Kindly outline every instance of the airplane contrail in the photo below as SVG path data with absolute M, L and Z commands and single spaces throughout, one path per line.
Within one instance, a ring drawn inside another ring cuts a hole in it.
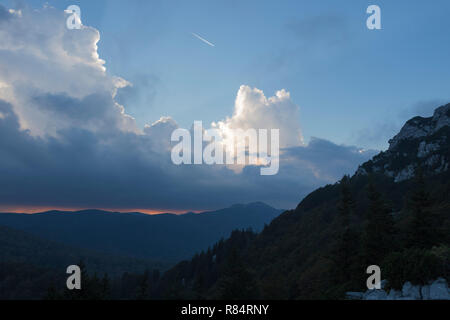
M 205 43 L 213 47 L 215 47 L 215 45 L 207 40 L 203 38 L 197 34 L 195 33 L 190 33 L 194 36 Z

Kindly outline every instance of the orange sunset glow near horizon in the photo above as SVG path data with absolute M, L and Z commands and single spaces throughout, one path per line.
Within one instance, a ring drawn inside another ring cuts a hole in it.
M 198 213 L 204 212 L 208 210 L 182 210 L 174 209 L 176 210 L 168 209 L 137 209 L 123 208 L 119 209 L 105 208 L 99 208 L 83 207 L 79 208 L 67 207 L 40 206 L 39 206 L 0 206 L 0 213 L 12 213 L 33 214 L 51 211 L 75 212 L 79 211 L 90 210 L 99 210 L 108 212 L 130 213 L 134 212 L 152 215 L 164 214 L 167 213 L 181 215 L 189 212 Z

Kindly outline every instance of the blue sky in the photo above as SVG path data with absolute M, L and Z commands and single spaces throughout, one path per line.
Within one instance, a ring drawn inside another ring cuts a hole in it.
M 194 120 L 201 120 L 207 123 L 221 119 L 232 113 L 237 90 L 243 84 L 262 89 L 268 96 L 283 88 L 290 92 L 293 100 L 301 109 L 300 122 L 306 142 L 312 136 L 331 140 L 336 143 L 381 149 L 387 147 L 387 139 L 414 113 L 407 110 L 421 104 L 429 105 L 450 100 L 449 80 L 450 64 L 448 57 L 450 50 L 448 15 L 450 8 L 449 1 L 401 1 L 136 1 L 103 0 L 89 1 L 48 1 L 51 6 L 63 9 L 72 3 L 81 6 L 83 23 L 100 30 L 99 52 L 110 74 L 118 75 L 134 83 L 136 88 L 119 96 L 140 125 L 155 121 L 164 115 L 171 116 L 182 126 L 189 127 Z M 366 27 L 366 7 L 371 4 L 380 5 L 382 15 L 382 30 L 369 31 Z M 210 47 L 192 36 L 192 31 L 214 43 L 216 47 Z M 32 6 L 39 7 L 46 1 L 31 1 Z

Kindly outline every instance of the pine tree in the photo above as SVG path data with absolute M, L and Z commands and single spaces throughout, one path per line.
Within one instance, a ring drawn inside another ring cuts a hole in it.
M 350 225 L 351 216 L 354 210 L 354 201 L 353 201 L 350 189 L 349 176 L 344 176 L 340 182 L 340 200 L 338 205 L 339 217 L 339 226 L 337 243 L 332 254 L 333 266 L 332 271 L 332 275 L 334 282 L 339 284 L 351 282 L 353 275 L 353 268 L 357 259 L 358 253 L 357 239 L 359 238 L 358 233 L 353 230 Z
M 143 275 L 141 280 L 139 284 L 137 295 L 137 300 L 144 300 L 149 298 L 149 274 L 148 270 L 146 270 Z
M 194 282 L 193 288 L 193 292 L 195 296 L 195 299 L 198 300 L 203 299 L 203 294 L 202 296 L 204 285 L 205 285 L 204 276 L 202 273 L 199 273 L 196 278 Z
M 160 271 L 158 269 L 154 269 L 152 275 L 152 283 L 156 283 L 160 280 L 161 274 L 160 276 Z
M 350 178 L 346 175 L 340 180 L 340 200 L 338 208 L 340 215 L 341 224 L 344 229 L 349 227 L 350 221 L 350 217 L 354 209 L 354 201 L 353 201 L 350 189 Z
M 365 263 L 368 265 L 380 265 L 382 261 L 393 249 L 394 222 L 389 209 L 383 200 L 381 194 L 376 189 L 372 181 L 370 179 L 368 187 L 368 191 L 369 207 L 364 238 L 364 251 Z
M 430 203 L 431 205 L 430 197 L 426 189 L 425 183 L 422 171 L 419 168 L 416 172 L 415 183 L 415 190 L 413 193 L 410 201 L 412 209 L 412 220 L 409 227 L 408 236 L 408 246 L 423 249 L 431 248 L 433 246 L 436 232 L 433 227 L 433 219 L 429 209 Z
M 239 300 L 252 299 L 258 296 L 257 284 L 249 271 L 243 262 L 236 249 L 232 248 L 228 257 L 224 272 L 218 284 L 220 296 L 220 299 L 229 300 Z
M 106 300 L 110 299 L 111 291 L 110 281 L 107 273 L 105 273 L 103 278 L 102 279 L 100 284 L 101 286 L 100 299 L 105 300 Z
M 47 290 L 47 292 L 45 296 L 44 295 L 44 300 L 58 300 L 62 298 L 56 289 L 53 283 Z

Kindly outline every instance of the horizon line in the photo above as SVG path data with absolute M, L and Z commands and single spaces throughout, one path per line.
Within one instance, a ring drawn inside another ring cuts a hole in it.
M 31 207 L 13 206 L 0 206 L 0 213 L 6 213 L 29 214 L 36 214 L 43 213 L 51 211 L 72 212 L 95 210 L 114 213 L 140 213 L 148 215 L 173 214 L 180 215 L 192 212 L 193 213 L 200 213 L 210 211 L 209 209 L 205 210 L 194 210 L 186 209 L 182 210 L 176 209 L 141 209 L 119 208 L 120 209 L 113 208 L 109 208 L 81 207 L 77 208 L 73 207 L 65 207 L 41 206 L 43 207 L 35 206 Z

